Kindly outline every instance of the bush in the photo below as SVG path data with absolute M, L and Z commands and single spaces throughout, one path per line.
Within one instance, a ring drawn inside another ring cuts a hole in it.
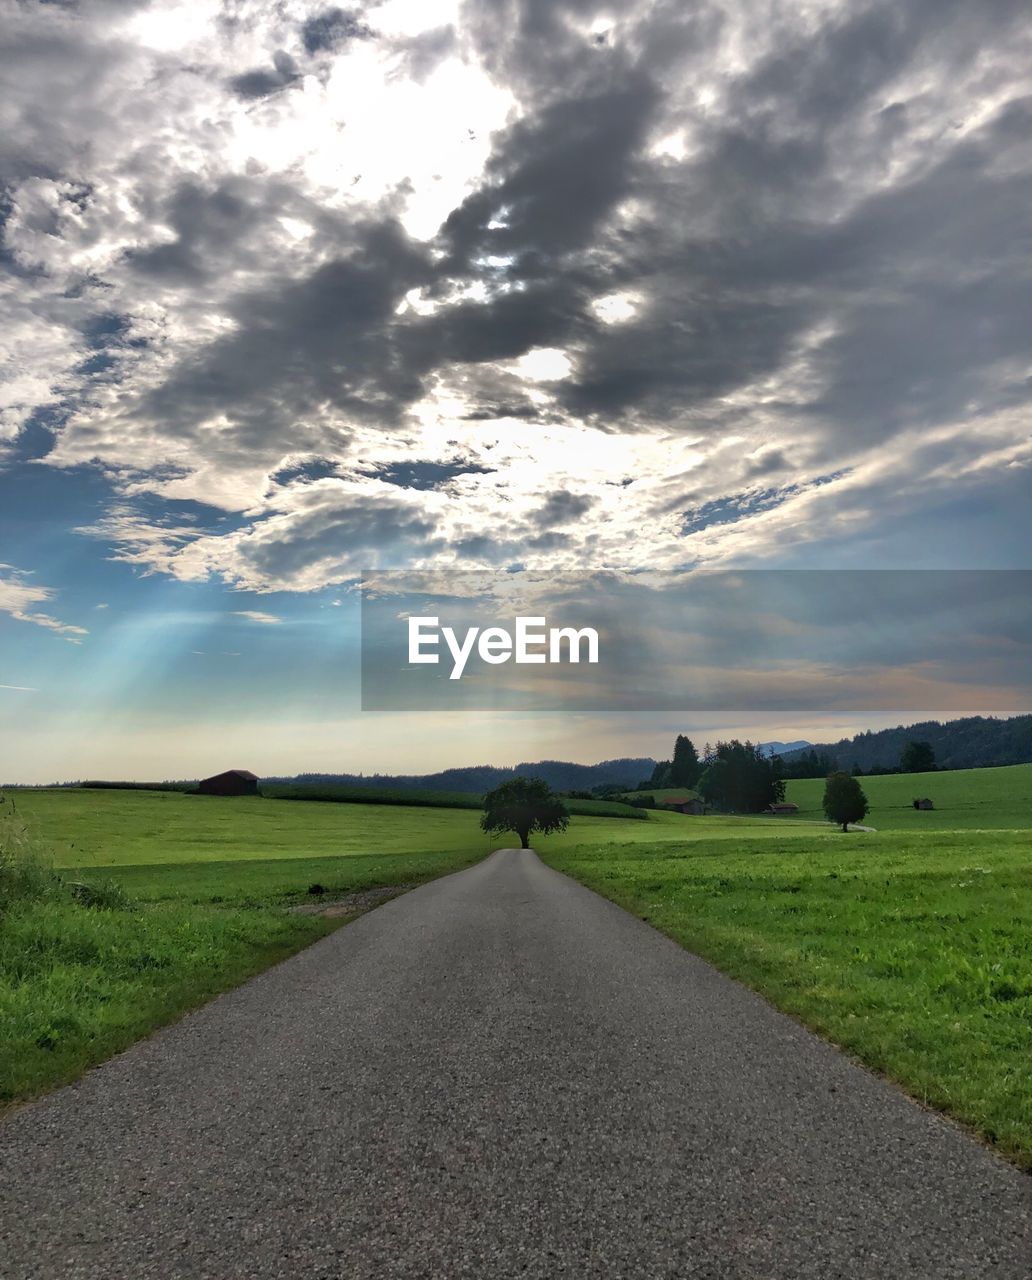
M 114 910 L 128 909 L 133 903 L 121 885 L 111 880 L 103 880 L 93 883 L 67 882 L 67 886 L 76 902 L 80 905 L 95 909 Z

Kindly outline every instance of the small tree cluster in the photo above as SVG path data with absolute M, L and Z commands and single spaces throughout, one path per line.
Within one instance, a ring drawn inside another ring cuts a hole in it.
M 785 786 L 779 757 L 766 755 L 759 745 L 734 739 L 728 742 L 718 742 L 715 748 L 708 748 L 697 787 L 703 799 L 721 809 L 733 812 L 761 812 L 784 799 Z

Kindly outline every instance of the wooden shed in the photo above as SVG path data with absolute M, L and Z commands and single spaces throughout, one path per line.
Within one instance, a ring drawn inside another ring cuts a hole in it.
M 770 805 L 768 812 L 775 814 L 789 814 L 798 812 L 799 806 L 794 802 L 775 802 Z
M 673 809 L 684 814 L 701 815 L 705 813 L 705 806 L 702 800 L 697 797 L 689 796 L 678 796 L 665 799 L 659 802 L 664 808 Z
M 227 796 L 258 795 L 258 776 L 248 770 L 232 769 L 199 781 L 198 788 L 200 794 Z
M 913 808 L 921 810 L 933 810 L 934 806 L 933 802 L 930 798 L 924 797 L 926 798 L 918 798 L 913 800 Z

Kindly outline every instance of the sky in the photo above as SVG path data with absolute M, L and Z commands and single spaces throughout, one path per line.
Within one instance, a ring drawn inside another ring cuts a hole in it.
M 882 707 L 741 708 L 723 718 L 660 712 L 361 711 L 359 578 L 387 571 L 999 570 L 1028 568 L 1032 514 L 1032 241 L 1032 29 L 1018 0 L 628 2 L 607 6 L 587 0 L 404 0 L 344 8 L 301 0 L 0 0 L 0 782 L 83 777 L 192 777 L 221 768 L 421 771 L 481 761 L 667 754 L 674 731 L 828 740 L 887 722 Z M 1031 710 L 1018 684 L 972 695 L 970 711 Z M 926 716 L 946 707 L 931 688 Z

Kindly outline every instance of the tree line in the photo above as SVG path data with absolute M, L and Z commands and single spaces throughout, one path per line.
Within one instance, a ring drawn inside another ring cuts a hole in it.
M 658 763 L 648 783 L 642 784 L 641 789 L 682 787 L 695 791 L 708 804 L 716 808 L 733 812 L 761 812 L 784 800 L 785 780 L 779 757 L 766 754 L 759 744 L 733 739 L 705 745 L 701 754 L 686 735 L 677 735 L 671 760 Z
M 1008 765 L 1032 762 L 1032 715 L 1025 714 L 1006 718 L 974 716 L 948 721 L 927 721 L 875 731 L 867 731 L 834 743 L 823 744 L 786 754 L 784 762 L 787 777 L 826 776 L 828 770 L 822 765 L 830 763 L 834 769 L 847 769 L 855 775 L 916 771 L 921 769 L 908 769 L 901 760 L 908 742 L 925 743 L 932 750 L 935 766 L 941 769 L 959 769 Z M 795 773 L 799 767 L 808 768 L 812 755 L 820 757 L 822 766 L 815 772 Z
M 848 772 L 855 776 L 929 772 L 937 769 L 936 754 L 930 741 L 909 740 L 904 743 L 896 762 L 889 765 L 876 764 L 865 770 L 859 760 L 854 760 Z M 787 779 L 815 778 L 824 777 L 840 770 L 838 758 L 824 749 L 812 748 L 807 751 L 801 751 L 783 759 L 782 774 Z

